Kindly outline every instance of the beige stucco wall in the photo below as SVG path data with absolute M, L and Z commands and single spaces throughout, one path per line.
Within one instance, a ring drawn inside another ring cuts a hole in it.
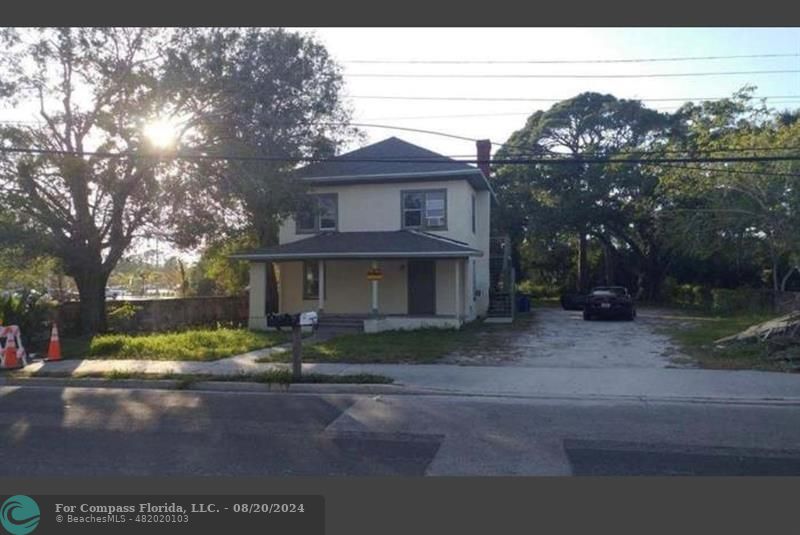
M 312 189 L 312 193 L 338 193 L 338 230 L 343 232 L 364 231 L 390 231 L 402 229 L 401 192 L 405 190 L 441 189 L 447 190 L 447 229 L 432 233 L 463 242 L 474 248 L 484 252 L 484 256 L 463 260 L 444 259 L 436 261 L 436 313 L 442 315 L 454 315 L 456 311 L 454 263 L 460 262 L 460 312 L 468 320 L 487 315 L 489 301 L 489 252 L 491 197 L 488 191 L 476 191 L 465 179 L 430 182 L 413 182 L 398 184 L 371 184 L 317 187 Z M 365 314 L 371 310 L 371 293 L 366 273 L 372 263 L 367 260 L 337 261 L 327 260 L 326 265 L 326 297 L 324 309 L 328 313 Z M 379 284 L 379 312 L 383 314 L 407 314 L 407 277 L 405 260 L 383 261 L 378 262 L 384 273 L 384 278 Z M 279 274 L 280 311 L 292 313 L 318 309 L 318 300 L 302 300 L 302 262 L 282 262 L 278 264 Z M 262 263 L 251 263 L 251 317 L 264 322 L 263 315 L 265 290 L 263 286 L 265 278 Z M 280 228 L 280 244 L 308 238 L 308 234 L 295 234 L 295 222 L 289 217 Z M 476 200 L 476 232 L 472 232 L 471 205 L 473 195 Z M 473 269 L 476 275 L 473 282 Z
M 338 193 L 338 230 L 342 232 L 365 231 L 393 231 L 402 229 L 402 213 L 401 209 L 402 191 L 408 190 L 447 189 L 447 229 L 430 232 L 467 243 L 471 246 L 483 250 L 484 245 L 488 249 L 488 239 L 485 244 L 481 243 L 481 227 L 488 225 L 488 203 L 482 202 L 489 197 L 488 192 L 474 190 L 467 180 L 454 180 L 423 182 L 411 182 L 399 184 L 369 184 L 315 187 L 311 189 L 311 193 Z M 295 234 L 295 221 L 289 217 L 281 226 L 279 235 L 280 243 L 287 243 L 308 237 L 308 234 Z M 476 195 L 477 226 L 478 232 L 472 233 L 471 212 L 471 196 Z M 488 227 L 484 230 L 488 237 Z
M 371 310 L 371 287 L 366 275 L 372 264 L 369 260 L 327 260 L 325 264 L 325 288 L 324 311 L 333 314 L 368 314 Z M 379 313 L 384 314 L 407 314 L 407 285 L 406 262 L 399 260 L 377 261 L 385 277 L 378 284 Z M 302 295 L 302 285 L 303 267 L 302 262 L 279 262 L 280 278 L 281 312 L 292 313 L 319 309 L 319 300 L 303 300 Z
M 476 282 L 476 289 L 480 291 L 480 295 L 476 298 L 470 297 L 473 307 L 474 316 L 485 317 L 488 311 L 489 303 L 489 291 L 490 269 L 489 254 L 491 230 L 490 218 L 491 208 L 491 194 L 487 191 L 476 192 L 477 204 L 477 231 L 475 247 L 484 252 L 484 256 L 474 258 L 477 273 Z M 470 270 L 468 282 L 472 289 L 472 276 Z
M 325 262 L 326 279 L 325 286 L 324 312 L 332 314 L 369 314 L 371 310 L 371 283 L 365 277 L 373 262 L 364 260 L 330 260 Z M 455 317 L 457 301 L 460 317 L 468 321 L 476 318 L 476 305 L 472 299 L 471 262 L 464 259 L 443 259 L 436 261 L 436 315 Z M 386 260 L 377 262 L 385 277 L 378 284 L 378 312 L 382 315 L 406 315 L 408 310 L 407 260 Z M 279 284 L 279 312 L 284 313 L 296 313 L 318 309 L 320 301 L 303 299 L 302 290 L 303 262 L 278 262 L 277 269 Z M 253 262 L 250 267 L 250 328 L 261 329 L 266 328 L 266 319 L 264 315 L 266 292 L 265 263 Z M 456 298 L 456 265 L 459 271 L 459 299 Z
M 455 270 L 454 268 L 456 261 L 451 259 L 445 260 L 436 260 L 436 313 L 439 315 L 455 315 Z

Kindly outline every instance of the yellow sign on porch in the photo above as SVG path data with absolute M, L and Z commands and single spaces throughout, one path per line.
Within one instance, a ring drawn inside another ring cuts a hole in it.
M 367 273 L 367 279 L 371 281 L 375 281 L 382 280 L 383 276 L 383 274 L 380 268 L 371 268 Z

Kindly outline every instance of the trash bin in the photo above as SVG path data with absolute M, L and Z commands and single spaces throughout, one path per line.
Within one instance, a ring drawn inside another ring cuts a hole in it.
M 517 312 L 521 313 L 525 313 L 530 312 L 531 306 L 531 301 L 528 295 L 518 295 L 516 299 L 516 308 Z

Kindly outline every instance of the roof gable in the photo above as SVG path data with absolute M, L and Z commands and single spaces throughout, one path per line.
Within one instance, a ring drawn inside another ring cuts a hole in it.
M 310 183 L 318 185 L 346 185 L 351 184 L 443 180 L 467 180 L 475 190 L 489 191 L 494 199 L 494 193 L 486 177 L 480 169 L 402 140 L 396 137 L 391 137 L 384 140 L 324 161 L 311 164 L 297 170 L 296 176 Z
M 298 170 L 298 176 L 308 179 L 321 178 L 370 176 L 408 174 L 416 175 L 430 173 L 481 173 L 478 169 L 472 166 L 402 140 L 396 137 L 391 137 L 384 140 L 341 155 L 326 161 L 314 163 Z M 414 161 L 392 161 L 390 160 L 416 160 Z

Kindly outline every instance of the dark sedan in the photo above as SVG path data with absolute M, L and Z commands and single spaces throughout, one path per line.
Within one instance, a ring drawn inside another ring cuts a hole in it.
M 632 297 L 626 288 L 622 287 L 595 287 L 587 297 L 583 312 L 583 319 L 588 321 L 597 318 L 620 318 L 628 320 L 633 320 L 636 316 L 635 306 Z

